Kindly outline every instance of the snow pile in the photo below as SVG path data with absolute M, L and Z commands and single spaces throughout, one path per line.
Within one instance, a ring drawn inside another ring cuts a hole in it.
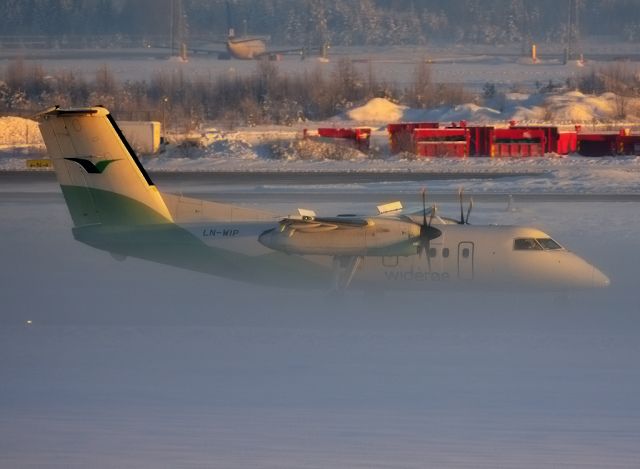
M 465 104 L 453 106 L 446 106 L 428 110 L 412 110 L 406 113 L 406 121 L 427 121 L 447 123 L 452 122 L 465 121 L 477 123 L 491 123 L 505 119 L 500 111 L 487 107 L 480 106 L 472 103 Z
M 587 123 L 596 120 L 600 121 L 615 118 L 616 110 L 616 102 L 617 96 L 613 93 L 606 93 L 599 96 L 589 96 L 576 91 L 559 95 L 555 95 L 548 98 L 545 103 L 550 109 L 550 113 L 554 116 L 554 120 L 581 123 Z
M 36 145 L 41 145 L 43 144 L 37 122 L 32 120 L 23 118 L 22 117 L 0 117 L 0 145 L 23 145 L 27 144 Z
M 413 109 L 406 106 L 396 104 L 384 98 L 373 98 L 364 105 L 350 109 L 343 114 L 336 117 L 332 120 L 350 120 L 362 123 L 380 123 L 430 121 L 447 122 L 466 120 L 472 122 L 495 122 L 503 119 L 502 113 L 498 110 L 470 103 L 453 106 L 446 106 L 429 109 Z
M 616 122 L 621 118 L 621 114 L 626 114 L 626 120 L 633 121 L 640 120 L 638 113 L 640 106 L 640 100 L 620 97 L 613 93 L 605 93 L 601 95 L 586 95 L 578 91 L 570 91 L 556 94 L 532 94 L 532 95 L 513 93 L 506 94 L 502 106 L 503 120 L 515 120 L 521 122 L 533 122 L 563 124 L 584 124 L 596 122 Z
M 240 132 L 235 132 L 231 133 L 220 131 L 216 129 L 209 129 L 203 133 L 201 141 L 203 148 L 203 152 L 202 156 L 224 158 L 233 157 L 243 159 L 254 159 L 257 157 L 254 147 L 251 142 L 247 141 Z
M 270 158 L 282 160 L 292 160 L 315 161 L 329 160 L 338 161 L 356 161 L 364 159 L 368 156 L 354 148 L 338 143 L 331 143 L 306 139 L 308 140 L 298 140 L 286 143 L 280 142 L 272 144 L 269 149 L 271 153 Z
M 404 120 L 404 115 L 408 107 L 396 104 L 384 98 L 373 98 L 365 104 L 361 106 L 352 108 L 345 113 L 346 119 L 363 122 L 372 122 L 389 123 Z
M 626 120 L 640 120 L 640 99 L 621 98 L 613 93 L 605 93 L 599 96 L 587 95 L 576 91 L 554 94 L 542 94 L 510 93 L 502 94 L 488 100 L 484 106 L 472 103 L 426 109 L 414 109 L 395 104 L 383 98 L 375 98 L 361 106 L 353 108 L 342 115 L 336 116 L 333 120 L 349 120 L 361 123 L 379 123 L 427 121 L 444 123 L 464 120 L 471 123 L 482 124 L 501 124 L 511 120 L 530 123 L 583 124 L 598 122 L 614 122 L 620 119 L 620 114 L 626 114 Z
M 160 155 L 144 157 L 144 164 L 147 169 L 154 171 L 197 171 L 205 169 L 211 165 L 215 166 L 222 161 L 233 161 L 240 167 L 247 161 L 255 160 L 259 158 L 258 152 L 256 147 L 242 138 L 242 134 L 238 132 L 225 132 L 214 129 L 209 129 L 200 135 L 189 135 L 173 136 L 169 139 L 172 143 L 168 145 Z

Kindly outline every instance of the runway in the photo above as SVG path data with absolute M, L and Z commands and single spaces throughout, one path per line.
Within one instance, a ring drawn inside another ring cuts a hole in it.
M 635 468 L 640 457 L 640 369 L 640 331 L 637 271 L 640 264 L 638 201 L 632 198 L 607 199 L 568 193 L 552 200 L 540 194 L 518 197 L 510 209 L 500 194 L 479 194 L 472 223 L 526 224 L 540 227 L 602 269 L 613 281 L 607 290 L 578 292 L 567 297 L 529 292 L 423 291 L 382 295 L 350 292 L 339 298 L 327 293 L 257 287 L 132 258 L 121 261 L 72 239 L 70 216 L 51 173 L 0 175 L 0 467 L 247 468 L 317 469 L 331 467 L 424 468 L 560 467 L 566 469 Z M 389 195 L 374 183 L 323 185 L 314 174 L 295 178 L 293 185 L 261 175 L 245 175 L 239 182 L 173 174 L 156 176 L 161 188 L 260 205 L 295 208 L 300 201 L 326 212 L 354 206 L 364 212 Z M 442 212 L 455 214 L 454 193 L 442 194 Z M 421 182 L 395 181 L 406 187 L 406 201 Z
M 149 175 L 161 191 L 179 193 L 191 197 L 242 203 L 290 203 L 294 192 L 298 198 L 324 203 L 340 202 L 344 204 L 374 204 L 390 200 L 410 201 L 416 198 L 422 188 L 428 188 L 430 201 L 445 203 L 457 201 L 457 190 L 440 190 L 433 187 L 433 183 L 454 181 L 458 187 L 465 187 L 465 181 L 482 179 L 491 180 L 544 177 L 544 172 L 504 173 L 481 173 L 401 172 L 382 173 L 377 172 L 174 172 L 153 172 Z M 5 200 L 63 200 L 53 171 L 0 171 L 0 195 Z M 506 202 L 512 195 L 517 201 L 544 202 L 640 202 L 640 193 L 595 193 L 575 192 L 548 193 L 536 192 L 531 193 L 503 192 L 474 192 L 467 189 L 465 194 L 479 202 Z

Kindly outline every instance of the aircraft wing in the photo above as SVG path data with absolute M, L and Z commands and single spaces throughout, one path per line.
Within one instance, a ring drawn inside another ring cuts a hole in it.
M 308 49 L 301 47 L 296 48 L 288 49 L 282 49 L 272 50 L 270 49 L 263 52 L 255 55 L 255 58 L 259 58 L 268 57 L 280 54 L 303 54 Z
M 217 49 L 199 48 L 195 48 L 187 47 L 187 52 L 194 54 L 217 54 L 224 53 L 227 51 L 224 49 Z

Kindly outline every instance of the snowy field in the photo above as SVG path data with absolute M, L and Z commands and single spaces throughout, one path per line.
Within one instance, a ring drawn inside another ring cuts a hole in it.
M 355 109 L 327 123 L 303 123 L 292 128 L 201 129 L 205 148 L 185 150 L 173 145 L 161 156 L 142 159 L 161 189 L 204 198 L 265 205 L 286 215 L 301 206 L 325 215 L 347 211 L 370 214 L 377 204 L 397 199 L 414 208 L 425 185 L 444 214 L 455 214 L 454 193 L 462 185 L 476 200 L 472 223 L 524 224 L 539 227 L 601 269 L 613 282 L 607 290 L 560 295 L 523 292 L 389 293 L 372 297 L 353 291 L 338 299 L 324 293 L 266 289 L 132 259 L 122 262 L 73 240 L 68 214 L 52 172 L 10 173 L 24 168 L 27 159 L 44 155 L 34 122 L 5 118 L 0 125 L 0 440 L 0 468 L 327 468 L 636 468 L 640 459 L 640 298 L 638 294 L 640 157 L 497 159 L 421 159 L 388 155 L 383 125 L 394 112 L 399 120 L 504 122 L 512 117 L 536 122 L 550 110 L 565 125 L 577 120 L 594 123 L 611 112 L 612 96 L 555 95 L 547 102 L 535 95 L 508 94 L 502 111 L 472 104 L 420 114 L 400 107 L 385 108 L 382 122 L 374 113 L 382 108 Z M 417 61 L 430 57 L 435 80 L 464 84 L 475 91 L 490 80 L 504 88 L 562 81 L 584 69 L 574 63 L 562 67 L 553 57 L 533 66 L 508 51 L 407 49 L 332 51 L 336 58 L 349 55 L 366 76 L 370 67 L 380 78 L 408 84 Z M 149 79 L 155 72 L 182 72 L 205 81 L 218 74 L 254 73 L 255 63 L 194 57 L 186 64 L 149 57 L 66 56 L 33 58 L 47 70 L 72 70 L 90 78 L 106 62 L 120 80 Z M 382 149 L 369 156 L 345 150 L 336 161 L 334 150 L 306 159 L 286 147 L 307 126 L 374 126 L 372 145 Z M 287 57 L 277 65 L 286 74 L 333 65 Z M 605 60 L 621 51 L 603 46 L 596 50 Z M 0 69 L 10 62 L 2 55 Z
M 91 81 L 95 76 L 95 72 L 106 63 L 119 80 L 148 80 L 156 73 L 186 73 L 192 80 L 206 82 L 221 74 L 234 75 L 243 75 L 254 73 L 256 69 L 256 61 L 218 60 L 215 56 L 201 55 L 192 55 L 187 63 L 167 59 L 164 51 L 154 51 L 147 57 L 125 53 L 118 57 L 109 56 L 105 58 L 98 54 L 93 58 L 81 53 L 61 57 L 50 53 L 26 60 L 35 62 L 51 73 L 66 70 Z M 523 81 L 532 84 L 538 79 L 545 83 L 552 79 L 557 82 L 566 78 L 566 67 L 555 64 L 538 67 L 513 67 L 513 60 L 494 58 L 490 56 L 461 56 L 457 55 L 443 56 L 436 59 L 442 62 L 435 68 L 435 80 L 457 83 L 471 83 L 480 86 L 487 81 L 519 83 Z M 371 52 L 365 50 L 341 51 L 333 57 L 333 61 L 338 61 L 342 56 L 364 61 L 357 66 L 364 74 L 368 73 L 370 59 L 372 70 L 381 81 L 401 83 L 409 83 L 417 62 L 429 57 L 428 48 L 380 52 L 375 50 Z M 330 74 L 334 66 L 332 62 L 325 63 L 312 58 L 302 61 L 297 56 L 286 56 L 276 64 L 283 73 L 317 72 L 319 70 Z M 0 70 L 6 67 L 14 57 L 0 58 Z M 389 66 L 392 58 L 394 66 Z M 477 77 L 471 80 L 470 75 Z
M 506 196 L 480 197 L 471 219 L 474 223 L 531 224 L 551 233 L 555 238 L 602 269 L 613 281 L 607 290 L 562 296 L 517 292 L 500 294 L 427 292 L 368 297 L 354 291 L 337 300 L 321 293 L 264 289 L 131 259 L 119 262 L 72 239 L 69 216 L 54 181 L 25 175 L 2 181 L 0 197 L 0 294 L 0 468 L 174 468 L 324 468 L 328 467 L 433 468 L 636 468 L 640 459 L 640 364 L 640 298 L 637 292 L 637 270 L 640 263 L 638 202 L 585 199 L 567 188 L 550 203 L 531 195 L 517 199 L 508 211 Z M 225 199 L 244 194 L 243 202 L 266 204 L 287 213 L 301 201 L 322 213 L 332 213 L 340 207 L 367 212 L 401 187 L 389 191 L 374 183 L 308 187 L 304 178 L 296 186 L 258 179 L 216 186 L 202 177 L 173 175 L 158 183 L 164 189 Z M 454 214 L 456 206 L 444 195 L 455 183 L 433 181 L 439 185 L 442 212 Z M 407 188 L 406 205 L 414 201 Z
M 365 78 L 371 72 L 379 81 L 407 85 L 411 82 L 417 62 L 427 60 L 432 62 L 433 78 L 439 82 L 464 84 L 474 91 L 480 90 L 485 82 L 491 82 L 504 86 L 534 87 L 537 82 L 545 86 L 550 80 L 560 85 L 569 77 L 617 59 L 627 60 L 627 66 L 636 66 L 640 58 L 633 44 L 594 40 L 583 44 L 587 65 L 583 66 L 574 62 L 567 65 L 562 64 L 562 44 L 538 44 L 540 61 L 533 65 L 529 59 L 521 58 L 520 43 L 514 47 L 474 45 L 368 47 L 334 47 L 329 52 L 329 62 L 323 62 L 312 56 L 303 61 L 296 55 L 283 56 L 276 64 L 282 73 L 319 72 L 331 73 L 334 63 L 343 58 L 352 59 Z M 107 50 L 43 50 L 3 51 L 0 55 L 0 71 L 17 57 L 23 57 L 26 63 L 37 63 L 51 73 L 62 71 L 72 71 L 76 76 L 93 79 L 97 70 L 107 64 L 112 72 L 121 80 L 148 80 L 156 73 L 185 73 L 195 80 L 206 82 L 219 75 L 244 75 L 256 72 L 255 61 L 227 60 L 218 60 L 216 55 L 191 54 L 186 63 L 173 59 L 167 59 L 167 51 L 162 49 L 137 49 Z

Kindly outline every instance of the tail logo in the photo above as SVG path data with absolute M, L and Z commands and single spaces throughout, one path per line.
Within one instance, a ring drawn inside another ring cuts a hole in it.
M 94 174 L 102 174 L 109 165 L 114 162 L 119 160 L 118 159 L 102 160 L 94 164 L 93 162 L 87 159 L 77 158 L 64 158 L 67 160 L 72 161 L 80 165 L 87 173 Z

